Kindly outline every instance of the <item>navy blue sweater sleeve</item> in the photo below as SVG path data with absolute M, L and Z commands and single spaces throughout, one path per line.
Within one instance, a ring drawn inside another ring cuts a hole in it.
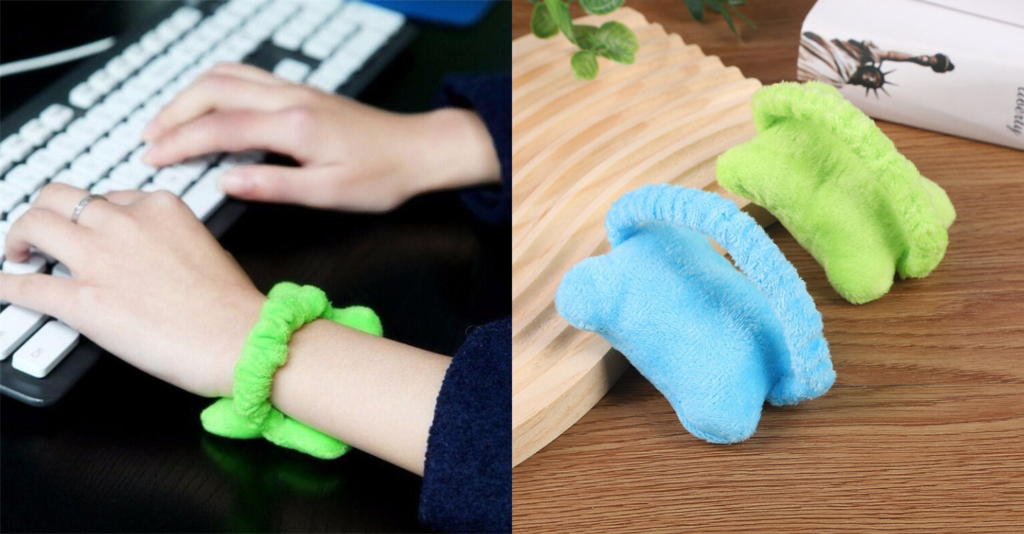
M 428 441 L 419 513 L 421 521 L 434 529 L 450 532 L 510 532 L 511 525 L 511 319 L 507 318 L 475 329 L 453 358 L 442 384 Z
M 421 521 L 435 529 L 448 532 L 509 532 L 511 528 L 511 319 L 507 318 L 475 329 L 453 358 L 443 382 L 429 435 L 419 513 Z M 478 113 L 488 128 L 501 164 L 502 185 L 473 188 L 462 192 L 462 199 L 475 216 L 489 224 L 509 224 L 511 220 L 511 79 L 509 74 L 451 76 L 447 78 L 440 104 L 472 109 Z
M 508 73 L 496 75 L 453 75 L 446 78 L 441 100 L 441 105 L 474 109 L 486 125 L 493 141 L 501 166 L 502 185 L 472 188 L 462 192 L 462 199 L 477 218 L 492 224 L 508 224 L 511 220 L 511 150 L 512 143 L 511 122 L 511 75 Z

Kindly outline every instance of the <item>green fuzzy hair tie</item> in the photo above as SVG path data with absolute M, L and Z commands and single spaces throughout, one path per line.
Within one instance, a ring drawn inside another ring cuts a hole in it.
M 719 185 L 768 209 L 824 268 L 831 284 L 842 297 L 855 305 L 872 301 L 889 292 L 896 271 L 902 278 L 927 276 L 942 260 L 948 244 L 947 230 L 957 215 L 944 189 L 921 175 L 913 164 L 900 154 L 872 120 L 843 97 L 836 88 L 816 81 L 803 84 L 784 82 L 758 89 L 752 101 L 753 118 L 758 134 L 750 141 L 732 148 L 718 158 L 716 172 Z
M 269 402 L 275 371 L 286 363 L 288 354 L 288 343 L 293 333 L 309 322 L 322 318 L 377 336 L 382 336 L 382 325 L 376 314 L 369 308 L 358 306 L 339 309 L 333 308 L 322 290 L 312 286 L 302 286 L 289 282 L 282 282 L 273 287 L 261 310 L 260 316 L 248 337 L 234 371 L 233 397 L 220 399 L 201 413 L 201 420 L 204 428 L 211 433 L 225 437 L 240 439 L 266 438 L 270 442 L 324 459 L 334 459 L 348 452 L 351 447 L 347 444 L 286 416 Z

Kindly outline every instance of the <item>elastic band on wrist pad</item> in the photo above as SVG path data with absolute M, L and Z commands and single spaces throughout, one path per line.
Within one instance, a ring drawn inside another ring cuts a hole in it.
M 853 304 L 869 302 L 887 293 L 897 272 L 903 277 L 925 277 L 941 262 L 948 244 L 947 228 L 953 223 L 956 211 L 942 188 L 919 173 L 915 166 L 898 152 L 890 139 L 866 116 L 833 87 L 816 81 L 803 84 L 784 82 L 761 88 L 753 95 L 752 112 L 758 134 L 754 139 L 725 151 L 717 160 L 716 177 L 721 186 L 768 209 L 824 268 L 830 283 L 841 296 Z
M 272 390 L 274 373 L 287 362 L 289 341 L 293 333 L 309 322 L 322 318 L 377 336 L 382 335 L 381 323 L 376 314 L 368 308 L 357 306 L 340 309 L 333 308 L 322 290 L 311 286 L 299 286 L 287 281 L 273 286 L 261 310 L 260 316 L 248 337 L 234 372 L 233 396 L 220 399 L 201 413 L 201 421 L 207 431 L 225 437 L 244 439 L 263 437 L 275 444 L 325 459 L 337 458 L 350 450 L 349 445 L 286 416 L 272 406 L 269 400 Z
M 606 255 L 588 258 L 574 266 L 563 278 L 555 298 L 558 311 L 572 326 L 601 334 L 668 398 L 684 427 L 695 436 L 713 443 L 735 443 L 750 437 L 756 429 L 765 400 L 774 405 L 788 405 L 823 395 L 836 380 L 820 315 L 797 272 L 758 224 L 730 201 L 718 195 L 694 189 L 663 184 L 640 187 L 617 200 L 606 216 L 606 230 L 613 249 Z M 740 271 L 710 245 L 708 236 L 727 250 Z

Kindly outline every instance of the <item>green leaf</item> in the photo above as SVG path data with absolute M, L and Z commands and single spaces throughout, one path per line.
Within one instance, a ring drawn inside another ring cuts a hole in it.
M 555 25 L 572 43 L 576 44 L 577 40 L 574 33 L 569 10 L 568 4 L 559 0 L 545 0 L 545 5 L 548 9 Z
M 624 2 L 624 0 L 579 0 L 579 3 L 588 14 L 596 14 L 600 15 L 609 13 L 621 6 Z
M 533 34 L 540 38 L 545 39 L 552 37 L 558 33 L 558 28 L 556 27 L 549 11 L 543 4 L 535 4 L 531 18 L 530 26 Z
M 595 41 L 594 36 L 599 29 L 598 27 L 590 25 L 574 25 L 573 28 L 577 39 L 577 43 L 580 48 L 588 50 L 594 50 L 599 44 Z
M 739 32 L 736 30 L 731 14 L 729 10 L 723 7 L 720 12 L 727 23 L 732 32 L 739 38 L 740 36 Z
M 689 11 L 693 19 L 698 22 L 702 22 L 704 13 L 704 0 L 685 0 Z
M 597 46 L 594 51 L 601 56 L 623 64 L 632 64 L 635 60 L 634 54 L 640 48 L 636 35 L 626 26 L 619 22 L 611 21 L 602 25 L 592 36 Z
M 740 17 L 749 27 L 756 30 L 757 29 L 756 25 L 740 12 L 738 10 L 734 9 L 733 10 L 736 15 Z
M 595 53 L 589 50 L 580 50 L 574 54 L 571 60 L 571 66 L 575 77 L 580 80 L 591 80 L 595 78 L 598 72 L 599 66 L 597 62 Z

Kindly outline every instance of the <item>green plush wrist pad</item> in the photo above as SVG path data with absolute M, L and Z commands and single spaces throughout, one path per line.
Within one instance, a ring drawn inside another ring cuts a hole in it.
M 921 278 L 929 274 L 942 260 L 949 240 L 946 230 L 955 218 L 955 211 L 943 188 L 919 174 L 915 166 L 900 154 L 873 121 L 844 98 L 834 87 L 816 82 L 804 84 L 782 83 L 762 88 L 754 95 L 753 114 L 758 134 L 753 140 L 729 149 L 717 161 L 716 178 L 726 190 L 749 199 L 769 210 L 823 267 L 832 286 L 848 301 L 858 304 L 877 299 L 890 290 L 894 276 Z
M 240 439 L 264 438 L 280 446 L 300 451 L 322 459 L 335 459 L 351 450 L 349 445 L 286 416 L 269 403 L 274 373 L 287 361 L 289 340 L 293 332 L 309 322 L 322 318 L 377 336 L 382 336 L 382 325 L 377 315 L 369 308 L 358 306 L 336 309 L 331 306 L 323 292 L 311 286 L 300 287 L 287 282 L 279 284 L 272 289 L 262 310 L 260 318 L 250 334 L 236 369 L 233 396 L 220 399 L 201 413 L 201 421 L 207 431 L 225 437 Z

